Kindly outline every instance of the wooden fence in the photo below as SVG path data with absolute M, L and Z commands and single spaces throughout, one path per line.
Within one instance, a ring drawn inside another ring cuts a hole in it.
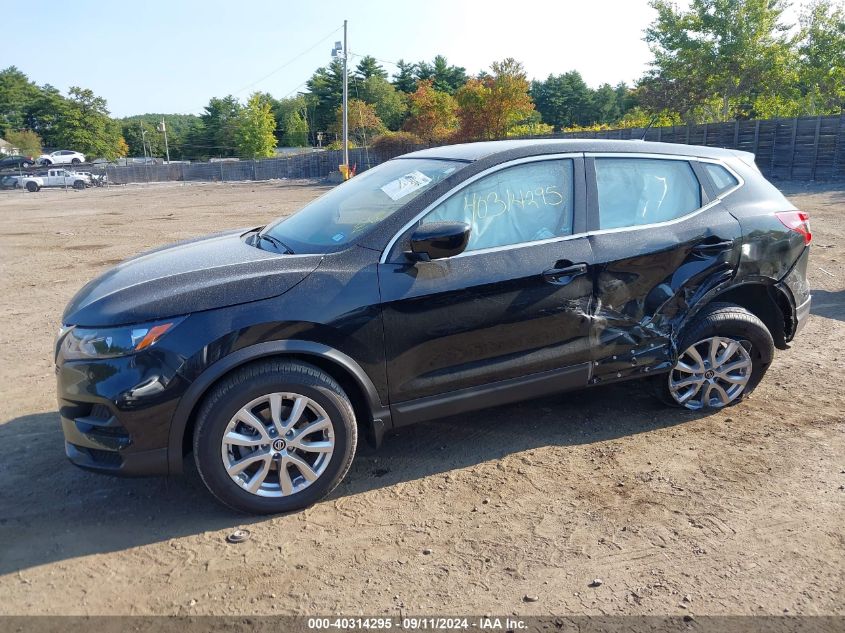
M 737 149 L 753 153 L 760 169 L 768 178 L 795 180 L 845 180 L 845 111 L 840 115 L 783 119 L 757 120 L 651 128 L 645 134 L 645 140 Z M 643 137 L 643 127 L 607 131 L 563 133 L 555 136 L 561 138 L 585 138 L 638 139 Z
M 739 149 L 755 154 L 757 165 L 768 178 L 788 180 L 845 180 L 845 113 L 833 116 L 743 121 L 685 126 L 658 127 L 645 130 L 640 128 L 564 133 L 541 138 L 580 138 L 641 139 L 645 131 L 645 140 Z M 95 171 L 106 171 L 110 182 L 120 184 L 126 183 L 176 181 L 231 181 L 285 179 L 322 179 L 337 169 L 342 160 L 342 151 L 320 151 L 273 159 L 163 165 L 108 166 Z M 366 148 L 358 148 L 349 151 L 350 161 L 360 172 L 389 158 Z
M 342 159 L 342 151 L 321 151 L 270 159 L 222 161 L 199 163 L 145 164 L 122 166 L 107 165 L 99 169 L 95 167 L 91 171 L 107 174 L 110 183 L 115 184 L 179 181 L 209 181 L 213 182 L 250 181 L 277 179 L 318 179 L 327 177 L 330 172 L 337 171 Z M 371 152 L 364 148 L 349 150 L 349 162 L 362 170 L 379 162 Z

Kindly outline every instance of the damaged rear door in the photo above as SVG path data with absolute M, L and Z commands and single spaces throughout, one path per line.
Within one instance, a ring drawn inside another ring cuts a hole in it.
M 670 366 L 674 353 L 672 337 L 690 308 L 709 291 L 733 278 L 739 258 L 741 245 L 741 227 L 718 198 L 710 199 L 701 183 L 706 180 L 696 159 L 664 155 L 594 154 L 586 156 L 588 216 L 592 252 L 595 259 L 594 354 L 593 383 L 624 378 Z

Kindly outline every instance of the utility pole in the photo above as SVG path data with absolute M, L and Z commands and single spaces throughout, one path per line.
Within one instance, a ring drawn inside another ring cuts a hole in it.
M 343 92 L 342 115 L 343 154 L 343 161 L 347 168 L 347 174 L 349 167 L 348 144 L 348 57 L 347 34 L 347 20 L 344 20 L 343 27 L 344 31 L 343 46 L 343 52 L 344 56 L 343 65 Z
M 144 171 L 146 178 L 147 182 L 149 182 L 149 167 L 147 157 L 147 151 L 145 133 L 146 135 L 146 130 L 141 126 L 142 136 L 142 144 L 144 155 Z M 152 154 L 151 147 L 150 147 L 150 158 Z
M 165 120 L 163 117 L 159 126 L 159 131 L 164 133 L 164 137 L 166 150 L 166 155 L 167 163 L 170 164 L 169 149 L 166 126 Z
M 342 50 L 343 54 L 343 79 L 342 102 L 342 143 L 343 151 L 342 158 L 346 171 L 345 175 L 348 180 L 349 174 L 348 135 L 348 55 L 347 32 L 347 20 L 344 20 L 343 27 L 343 36 L 342 49 L 340 41 L 336 41 L 331 53 L 333 60 L 337 58 Z M 320 135 L 318 132 L 318 145 L 320 142 Z

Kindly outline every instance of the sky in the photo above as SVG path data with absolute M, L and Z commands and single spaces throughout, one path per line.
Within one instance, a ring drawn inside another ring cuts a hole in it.
M 507 0 L 426 0 L 414 3 L 397 0 L 315 0 L 300 2 L 253 0 L 239 2 L 210 0 L 147 0 L 132 3 L 79 0 L 69 3 L 52 3 L 37 12 L 38 20 L 16 19 L 0 40 L 0 69 L 14 64 L 38 84 L 50 83 L 65 93 L 71 85 L 84 87 L 107 99 L 113 117 L 151 112 L 200 113 L 210 98 L 233 94 L 243 100 L 258 89 L 279 98 L 296 94 L 317 67 L 328 64 L 333 43 L 342 39 L 342 22 L 347 19 L 351 64 L 367 53 L 379 59 L 392 75 L 395 60 L 430 61 L 437 53 L 474 74 L 506 56 L 522 61 L 530 79 L 577 69 L 592 88 L 602 83 L 634 82 L 647 68 L 651 55 L 641 36 L 655 15 L 646 0 Z M 8 5 L 4 15 L 15 13 Z

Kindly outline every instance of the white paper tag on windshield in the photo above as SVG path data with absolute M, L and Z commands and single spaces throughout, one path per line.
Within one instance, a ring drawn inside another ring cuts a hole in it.
M 391 199 L 395 201 L 425 186 L 430 183 L 432 179 L 417 170 L 415 170 L 381 187 L 381 190 L 388 195 Z

